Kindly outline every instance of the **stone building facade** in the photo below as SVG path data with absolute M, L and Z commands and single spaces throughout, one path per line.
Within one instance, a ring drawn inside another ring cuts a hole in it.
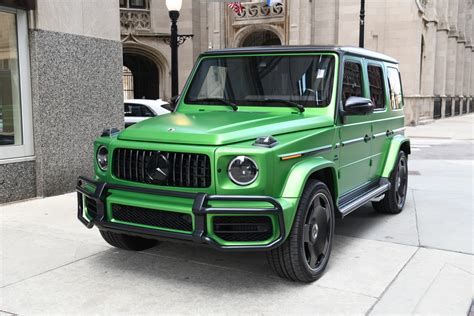
M 90 175 L 92 168 L 92 142 L 104 127 L 123 127 L 123 98 L 154 98 L 169 99 L 171 95 L 169 34 L 170 22 L 164 0 L 0 0 L 0 203 L 40 196 L 48 196 L 72 191 L 78 174 Z M 408 122 L 415 124 L 429 119 L 462 114 L 474 110 L 473 97 L 474 93 L 473 0 L 366 0 L 366 16 L 365 47 L 396 57 L 400 61 Z M 180 84 L 182 88 L 196 59 L 203 51 L 228 47 L 263 45 L 358 45 L 360 0 L 282 0 L 268 7 L 265 0 L 243 1 L 244 10 L 237 14 L 220 0 L 184 0 L 178 26 L 180 34 L 179 65 Z
M 472 99 L 474 94 L 473 55 L 473 0 L 400 0 L 394 1 L 366 0 L 365 47 L 394 57 L 400 61 L 407 111 L 407 123 L 416 124 L 426 120 L 469 112 L 474 106 Z M 180 48 L 180 83 L 184 86 L 184 81 L 199 53 L 209 49 L 257 45 L 358 45 L 360 0 L 329 1 L 323 0 L 283 0 L 269 7 L 264 0 L 243 1 L 244 10 L 239 15 L 227 7 L 226 3 L 215 1 L 184 0 L 179 25 L 181 34 L 192 34 L 193 38 L 186 41 Z M 140 30 L 131 30 L 122 19 L 122 37 L 125 52 L 132 46 L 160 53 L 160 58 L 155 58 L 159 68 L 163 70 L 160 74 L 160 97 L 169 98 L 169 49 L 164 40 L 169 32 L 169 21 L 164 0 L 150 0 L 146 26 Z M 130 9 L 122 8 L 122 15 Z

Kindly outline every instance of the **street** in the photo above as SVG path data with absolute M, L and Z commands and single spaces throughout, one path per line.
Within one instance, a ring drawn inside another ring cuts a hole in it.
M 315 314 L 324 313 L 373 314 L 402 313 L 466 315 L 471 307 L 473 296 L 473 226 L 474 115 L 470 114 L 406 129 L 406 134 L 411 137 L 412 154 L 409 158 L 409 194 L 404 211 L 398 215 L 379 215 L 368 205 L 337 222 L 334 247 L 326 274 L 317 282 L 310 284 L 293 283 L 276 277 L 270 269 L 263 253 L 221 253 L 209 248 L 179 243 L 165 242 L 150 250 L 136 253 L 114 249 L 103 241 L 96 228 L 88 231 L 76 218 L 76 195 L 72 193 L 54 197 L 0 205 L 0 268 L 0 314 L 105 314 L 172 313 L 195 314 Z

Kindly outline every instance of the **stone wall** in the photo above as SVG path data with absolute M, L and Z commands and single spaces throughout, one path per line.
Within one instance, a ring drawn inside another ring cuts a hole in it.
M 35 161 L 26 161 L 28 162 L 23 162 L 0 164 L 0 203 L 6 203 L 18 200 L 32 198 L 36 196 L 36 184 Z
M 78 175 L 92 175 L 93 141 L 105 127 L 123 127 L 122 66 L 122 47 L 120 42 L 77 35 L 40 30 L 31 31 L 30 37 L 34 130 L 35 143 L 37 191 L 37 196 L 48 196 L 72 191 L 75 186 L 75 180 Z

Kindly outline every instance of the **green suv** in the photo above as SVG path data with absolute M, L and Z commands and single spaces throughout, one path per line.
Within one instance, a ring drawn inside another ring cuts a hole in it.
M 131 250 L 142 250 L 155 246 L 160 239 L 173 239 L 205 244 L 223 251 L 267 251 L 270 265 L 279 276 L 296 281 L 309 282 L 319 278 L 327 266 L 332 246 L 336 217 L 343 217 L 370 201 L 377 212 L 398 214 L 404 206 L 407 192 L 407 157 L 410 152 L 410 142 L 404 135 L 403 95 L 397 61 L 390 57 L 360 48 L 307 46 L 303 47 L 271 47 L 229 49 L 207 52 L 200 56 L 180 96 L 172 105 L 174 112 L 138 123 L 122 131 L 107 129 L 95 142 L 95 179 L 80 177 L 77 183 L 79 220 L 89 228 L 97 226 L 105 240 L 114 247 Z

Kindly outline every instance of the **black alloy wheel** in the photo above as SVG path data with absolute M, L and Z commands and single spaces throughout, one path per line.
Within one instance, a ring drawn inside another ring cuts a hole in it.
M 380 201 L 371 203 L 377 212 L 391 214 L 397 214 L 402 211 L 406 201 L 408 184 L 408 161 L 407 156 L 404 151 L 400 151 L 397 159 L 397 163 L 389 178 L 390 185 L 390 189 L 385 193 L 384 198 Z
M 326 268 L 331 254 L 335 220 L 334 211 L 334 204 L 330 191 L 324 182 L 316 180 L 309 180 L 304 190 L 300 200 L 291 231 L 285 242 L 279 247 L 269 252 L 267 256 L 268 261 L 273 270 L 281 277 L 294 281 L 305 282 L 311 282 L 320 278 L 323 274 Z

